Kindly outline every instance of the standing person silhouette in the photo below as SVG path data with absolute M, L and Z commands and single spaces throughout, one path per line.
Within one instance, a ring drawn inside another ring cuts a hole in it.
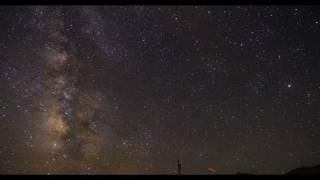
M 182 174 L 181 173 L 181 167 L 182 167 L 178 158 L 178 175 Z

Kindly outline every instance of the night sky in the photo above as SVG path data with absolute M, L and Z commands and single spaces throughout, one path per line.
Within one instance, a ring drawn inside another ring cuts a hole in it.
M 177 159 L 182 163 L 182 174 L 234 174 L 240 172 L 259 174 L 283 174 L 298 166 L 312 166 L 320 163 L 320 6 L 131 6 L 0 6 L 0 174 L 177 174 Z

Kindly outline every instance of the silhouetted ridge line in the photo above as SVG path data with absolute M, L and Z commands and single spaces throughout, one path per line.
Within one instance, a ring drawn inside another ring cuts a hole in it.
M 315 165 L 317 166 L 309 167 L 300 167 L 292 170 L 287 173 L 289 175 L 295 175 L 302 174 L 300 175 L 313 174 L 320 174 L 320 165 Z

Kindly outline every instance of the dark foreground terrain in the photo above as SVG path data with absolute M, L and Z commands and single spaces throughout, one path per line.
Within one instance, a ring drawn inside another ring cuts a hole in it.
M 308 167 L 300 167 L 292 170 L 287 173 L 289 175 L 294 175 L 303 174 L 301 175 L 308 174 L 320 174 L 320 165 L 316 165 L 318 166 Z
M 286 173 L 288 175 L 320 175 L 320 165 L 315 165 L 317 166 L 309 167 L 300 167 L 292 170 Z M 255 174 L 243 173 L 238 173 L 235 175 L 253 175 Z

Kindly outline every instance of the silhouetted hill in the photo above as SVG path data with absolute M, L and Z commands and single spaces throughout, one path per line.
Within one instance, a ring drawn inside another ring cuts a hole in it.
M 315 175 L 315 174 L 320 175 L 320 165 L 315 165 L 317 166 L 309 167 L 301 167 L 291 170 L 288 172 L 287 171 L 287 175 Z M 234 175 L 253 175 L 255 174 L 245 173 L 237 173 Z
M 318 166 L 308 167 L 300 167 L 292 170 L 287 173 L 289 175 L 300 175 L 298 174 L 304 175 L 311 174 L 309 175 L 314 174 L 320 174 L 320 165 L 316 165 Z

